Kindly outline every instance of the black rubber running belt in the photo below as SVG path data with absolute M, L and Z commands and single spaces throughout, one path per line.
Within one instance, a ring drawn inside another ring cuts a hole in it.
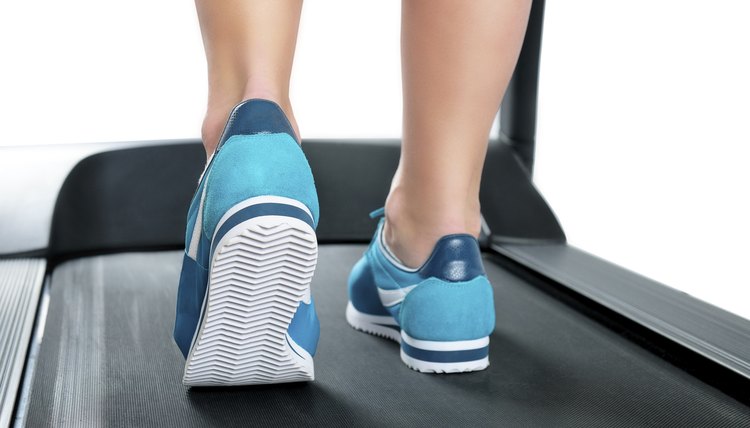
M 472 374 L 430 375 L 413 372 L 400 361 L 398 344 L 355 331 L 345 322 L 346 277 L 365 246 L 323 245 L 312 287 L 322 326 L 319 350 L 315 360 L 316 380 L 311 383 L 232 388 L 187 389 L 180 383 L 184 361 L 171 338 L 176 288 L 182 252 L 114 254 L 69 261 L 57 267 L 52 276 L 50 305 L 28 410 L 28 426 L 302 426 L 497 426 L 700 427 L 750 426 L 750 409 L 661 359 L 538 288 L 522 281 L 487 259 L 486 268 L 496 291 L 497 327 L 490 341 L 490 369 Z

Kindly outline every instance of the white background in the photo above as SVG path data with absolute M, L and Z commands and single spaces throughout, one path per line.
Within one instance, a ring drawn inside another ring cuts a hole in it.
M 750 61 L 748 54 L 750 6 L 731 0 L 705 2 L 677 0 L 613 2 L 573 0 L 547 2 L 540 88 L 536 183 L 557 213 L 572 244 L 750 319 L 750 282 L 746 269 L 750 239 L 748 191 L 750 155 L 747 121 L 750 116 Z M 176 0 L 114 2 L 98 0 L 37 1 L 0 3 L 0 145 L 65 143 L 198 137 L 205 99 L 205 65 L 193 2 Z M 318 1 L 305 3 L 292 86 L 292 96 L 303 137 L 395 137 L 400 135 L 399 2 Z

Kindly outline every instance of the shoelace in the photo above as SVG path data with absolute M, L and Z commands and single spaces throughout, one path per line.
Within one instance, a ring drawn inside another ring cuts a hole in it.
M 384 206 L 373 211 L 369 214 L 370 219 L 374 219 L 385 216 L 384 215 Z

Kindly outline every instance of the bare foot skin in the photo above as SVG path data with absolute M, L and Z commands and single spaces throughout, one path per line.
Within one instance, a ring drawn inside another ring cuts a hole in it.
M 208 103 L 202 129 L 202 137 L 208 158 L 214 152 L 231 109 L 241 101 L 252 98 L 261 98 L 273 101 L 280 105 L 286 114 L 299 138 L 299 132 L 289 99 L 289 86 L 302 4 L 302 0 L 226 0 L 219 2 L 208 0 L 195 0 L 206 54 L 208 71 Z
M 299 142 L 301 143 L 300 133 L 289 99 L 280 99 L 280 97 L 273 95 L 266 91 L 253 90 L 241 97 L 236 101 L 226 102 L 208 108 L 201 129 L 201 135 L 204 147 L 207 155 L 207 159 L 211 157 L 217 146 L 221 137 L 222 132 L 231 111 L 236 105 L 245 100 L 255 98 L 260 98 L 276 102 L 284 111 L 291 124 Z

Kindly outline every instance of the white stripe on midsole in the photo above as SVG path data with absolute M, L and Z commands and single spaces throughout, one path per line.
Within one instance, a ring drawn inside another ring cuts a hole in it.
M 377 289 L 382 305 L 386 307 L 390 307 L 402 302 L 408 293 L 418 285 L 416 284 L 409 286 L 391 290 L 387 290 L 379 288 Z
M 435 351 L 455 351 L 477 349 L 485 347 L 489 345 L 489 336 L 473 340 L 453 341 L 430 341 L 411 338 L 402 328 L 401 335 L 403 341 L 411 346 L 422 350 Z
M 299 201 L 294 199 L 278 196 L 266 195 L 264 196 L 259 196 L 247 199 L 231 207 L 222 217 L 216 226 L 212 240 L 215 240 L 216 234 L 224 223 L 234 214 L 247 207 L 258 204 L 269 203 L 275 203 L 284 204 L 296 207 L 303 210 L 307 214 L 309 215 L 311 220 L 314 220 L 312 215 L 306 205 Z

